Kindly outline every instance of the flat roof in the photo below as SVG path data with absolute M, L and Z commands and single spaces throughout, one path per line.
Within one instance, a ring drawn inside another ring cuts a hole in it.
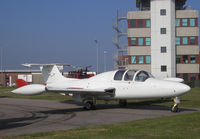
M 6 73 L 4 72 L 9 73 L 41 73 L 41 71 L 39 70 L 0 70 L 0 74 L 1 72 Z

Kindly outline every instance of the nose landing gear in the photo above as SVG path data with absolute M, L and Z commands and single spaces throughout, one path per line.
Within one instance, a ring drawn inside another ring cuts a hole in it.
M 180 112 L 180 108 L 179 110 L 178 106 L 180 103 L 180 98 L 178 97 L 176 97 L 172 100 L 174 101 L 174 105 L 171 106 L 171 112 Z

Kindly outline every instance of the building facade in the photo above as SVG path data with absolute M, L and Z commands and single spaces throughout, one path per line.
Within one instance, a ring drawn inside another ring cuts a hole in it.
M 199 79 L 199 46 L 198 42 L 199 34 L 198 19 L 199 15 L 197 10 L 193 10 L 189 7 L 184 7 L 186 0 L 137 0 L 136 3 L 140 11 L 131 11 L 127 13 L 128 28 L 127 31 L 128 43 L 127 56 L 120 57 L 121 62 L 124 67 L 130 69 L 143 69 L 151 73 L 158 78 L 173 77 L 180 77 L 186 80 L 195 80 Z

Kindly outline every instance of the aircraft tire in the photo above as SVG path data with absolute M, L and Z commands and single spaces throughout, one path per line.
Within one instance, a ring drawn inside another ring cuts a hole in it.
M 171 112 L 180 112 L 180 108 L 179 110 L 178 106 L 173 107 L 175 106 L 171 106 Z
M 85 103 L 84 109 L 89 110 L 95 110 L 95 107 L 93 103 L 94 102 L 88 101 Z
M 120 107 L 126 107 L 127 105 L 127 101 L 125 100 L 119 100 L 119 103 Z

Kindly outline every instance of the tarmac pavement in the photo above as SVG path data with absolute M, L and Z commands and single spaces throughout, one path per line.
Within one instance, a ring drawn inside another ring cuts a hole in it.
M 189 113 L 200 111 L 199 109 L 191 109 L 181 108 L 181 112 L 175 113 L 170 112 L 170 108 L 165 106 L 143 105 L 136 105 L 130 104 L 125 108 L 121 108 L 117 105 L 111 104 L 101 104 L 97 105 L 97 109 L 89 111 L 83 110 L 82 106 L 75 105 L 75 103 L 71 101 L 60 101 L 38 100 L 22 99 L 4 98 L 0 98 L 0 137 L 4 136 L 8 136 L 24 134 L 43 132 L 61 130 L 65 130 L 77 127 L 108 124 L 121 122 L 125 122 L 142 119 L 153 118 L 167 116 Z

